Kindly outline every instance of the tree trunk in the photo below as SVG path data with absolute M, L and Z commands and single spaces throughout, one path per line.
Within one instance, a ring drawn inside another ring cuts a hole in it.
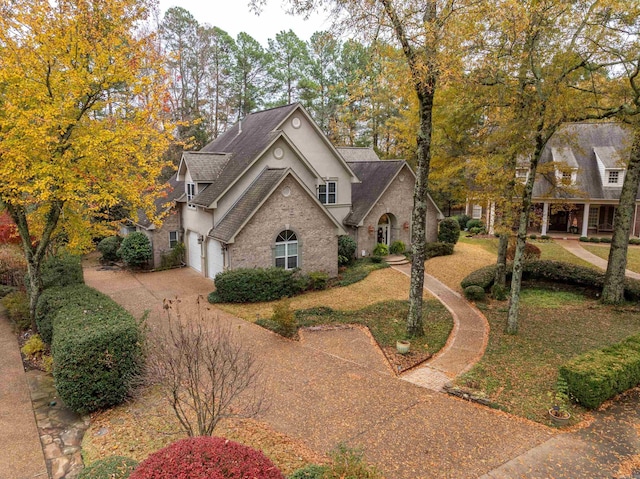
M 631 226 L 640 178 L 640 127 L 636 127 L 629 161 L 621 193 L 619 205 L 615 213 L 614 222 L 615 226 L 610 250 L 602 295 L 602 302 L 609 304 L 618 304 L 624 300 L 624 290 L 625 274 L 629 236 L 631 231 Z
M 39 261 L 28 261 L 28 269 L 29 285 L 28 289 L 29 297 L 29 307 L 31 327 L 34 332 L 38 330 L 37 325 L 35 320 L 37 304 L 43 288 L 41 272 L 41 265 Z
M 507 253 L 509 238 L 509 233 L 502 233 L 499 238 L 498 253 L 496 267 L 497 265 L 494 280 L 494 284 L 498 285 L 504 288 L 506 287 L 506 271 Z

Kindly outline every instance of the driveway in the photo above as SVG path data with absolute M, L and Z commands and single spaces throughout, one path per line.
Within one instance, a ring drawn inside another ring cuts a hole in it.
M 207 304 L 213 317 L 233 323 L 244 343 L 251 345 L 263 364 L 268 383 L 269 408 L 261 419 L 276 430 L 301 440 L 317 452 L 328 452 L 340 442 L 363 448 L 368 461 L 377 465 L 389 479 L 444 478 L 468 478 L 482 476 L 551 439 L 556 433 L 550 428 L 422 388 L 396 378 L 376 360 L 375 346 L 355 331 L 345 335 L 334 334 L 321 340 L 289 341 L 259 327 L 233 317 Z M 184 312 L 188 314 L 199 294 L 206 294 L 213 289 L 212 282 L 187 269 L 133 275 L 127 272 L 98 270 L 94 265 L 85 268 L 85 279 L 88 284 L 106 293 L 139 318 L 148 309 L 150 321 L 163 321 L 162 299 L 180 296 Z

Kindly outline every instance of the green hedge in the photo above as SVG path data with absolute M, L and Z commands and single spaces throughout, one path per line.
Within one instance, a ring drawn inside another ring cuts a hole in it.
M 222 272 L 216 275 L 215 280 L 216 291 L 209 295 L 209 302 L 234 302 L 238 303 L 270 301 L 293 296 L 303 291 L 308 282 L 305 277 L 291 270 L 287 270 L 280 268 L 273 267 L 269 268 L 243 268 Z
M 129 313 L 107 296 L 84 285 L 77 285 L 58 289 L 46 301 L 48 310 L 52 316 L 52 349 L 55 383 L 59 395 L 70 408 L 82 414 L 121 403 L 127 396 L 132 382 L 141 367 L 141 335 L 137 322 Z
M 429 259 L 434 257 L 452 255 L 454 250 L 454 244 L 450 243 L 436 242 L 427 243 L 425 247 L 426 259 Z
M 84 283 L 83 272 L 81 262 L 81 257 L 77 255 L 65 254 L 56 256 L 52 256 L 42 263 L 41 273 L 44 289 L 60 286 L 66 286 Z
M 598 407 L 605 401 L 616 395 L 640 384 L 640 335 L 635 335 L 617 344 L 597 350 L 590 351 L 571 360 L 560 367 L 559 375 L 567 381 L 569 395 L 579 403 L 588 408 L 594 409 Z
M 438 237 L 438 241 L 444 243 L 456 244 L 459 238 L 460 233 L 461 229 L 458 221 L 454 218 L 446 218 L 440 222 L 439 226 Z
M 470 286 L 480 286 L 486 291 L 490 288 L 493 283 L 495 278 L 495 274 L 497 266 L 493 264 L 481 268 L 472 272 L 461 281 L 461 287 L 465 289 Z

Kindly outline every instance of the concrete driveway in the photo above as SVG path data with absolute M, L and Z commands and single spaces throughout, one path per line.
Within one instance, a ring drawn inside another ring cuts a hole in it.
M 380 365 L 375 346 L 354 329 L 346 335 L 333 334 L 318 341 L 291 341 L 211 307 L 210 314 L 235 326 L 243 342 L 251 345 L 263 364 L 268 383 L 269 408 L 261 418 L 278 431 L 299 439 L 318 452 L 328 452 L 340 443 L 363 448 L 368 461 L 377 465 L 389 479 L 444 478 L 471 478 L 486 474 L 555 436 L 552 429 L 422 388 L 398 379 Z M 99 270 L 94 264 L 85 268 L 85 279 L 88 284 L 106 293 L 139 318 L 148 309 L 150 321 L 163 321 L 162 298 L 180 297 L 186 315 L 200 293 L 205 295 L 213 289 L 213 283 L 190 269 L 135 274 L 119 271 Z

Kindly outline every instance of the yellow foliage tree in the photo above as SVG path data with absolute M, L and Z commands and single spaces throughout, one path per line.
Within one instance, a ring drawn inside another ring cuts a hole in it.
M 6 209 L 18 227 L 30 279 L 30 303 L 32 322 L 38 297 L 42 288 L 41 265 L 52 244 L 62 237 L 72 251 L 86 251 L 101 222 L 94 221 L 114 206 L 124 206 L 129 212 L 141 208 L 154 219 L 153 202 L 159 187 L 155 184 L 164 164 L 161 156 L 168 146 L 170 133 L 162 121 L 166 96 L 155 39 L 143 29 L 154 5 L 151 0 L 13 0 L 3 1 L 0 6 L 0 206 Z

